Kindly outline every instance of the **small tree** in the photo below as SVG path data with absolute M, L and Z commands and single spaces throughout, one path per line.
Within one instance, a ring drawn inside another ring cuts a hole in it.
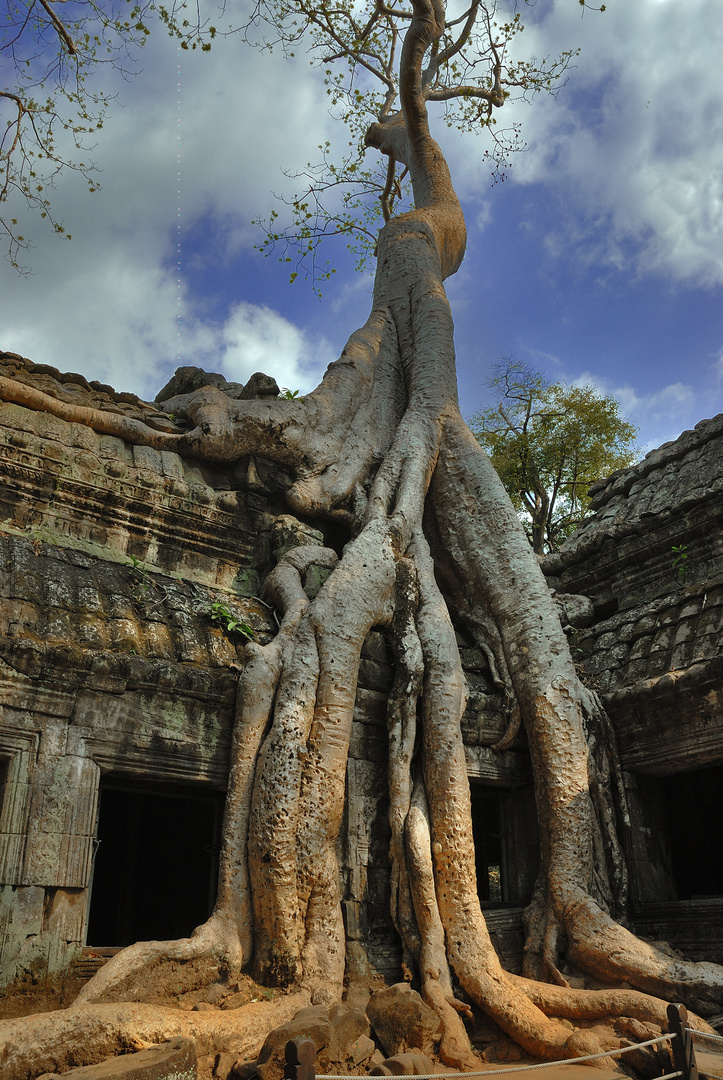
M 488 453 L 523 522 L 534 551 L 539 555 L 558 547 L 590 511 L 588 491 L 591 484 L 616 470 L 633 464 L 636 459 L 635 445 L 636 427 L 621 416 L 619 402 L 611 395 L 603 396 L 590 384 L 580 387 L 548 382 L 544 374 L 511 357 L 497 366 L 489 385 L 499 392 L 499 403 L 476 414 L 471 425 L 477 440 Z

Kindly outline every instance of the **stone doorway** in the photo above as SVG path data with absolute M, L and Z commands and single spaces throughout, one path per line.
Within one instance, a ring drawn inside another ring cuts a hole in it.
M 721 813 L 723 809 L 723 766 L 715 766 L 664 778 L 661 784 L 663 802 L 668 822 L 672 875 L 679 900 L 684 900 L 723 897 L 723 862 L 720 857 L 721 845 Z
M 508 888 L 505 846 L 503 842 L 503 799 L 500 791 L 473 784 L 471 788 L 472 804 L 472 820 L 478 895 L 482 904 L 501 903 L 508 899 Z
M 164 940 L 187 936 L 210 915 L 215 901 L 224 795 L 211 790 L 105 777 L 100 786 L 97 843 L 89 905 L 87 944 L 92 947 L 121 947 L 139 940 Z

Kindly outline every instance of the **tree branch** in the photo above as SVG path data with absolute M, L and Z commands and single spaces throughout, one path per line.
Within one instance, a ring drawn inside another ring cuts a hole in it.
M 74 56 L 77 55 L 77 49 L 69 33 L 62 22 L 52 9 L 48 0 L 38 0 L 50 18 L 59 37 L 64 44 L 69 54 Z

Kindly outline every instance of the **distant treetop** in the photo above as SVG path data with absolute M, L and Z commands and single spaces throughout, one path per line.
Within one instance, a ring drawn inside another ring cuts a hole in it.
M 633 464 L 639 456 L 634 445 L 638 429 L 620 414 L 620 403 L 611 395 L 602 395 L 593 385 L 570 386 L 562 382 L 550 383 L 543 373 L 510 356 L 496 365 L 489 385 L 497 391 L 498 403 L 474 415 L 470 425 L 477 439 L 490 456 L 524 524 L 534 551 L 539 555 L 556 549 L 590 512 L 589 486 L 616 470 Z

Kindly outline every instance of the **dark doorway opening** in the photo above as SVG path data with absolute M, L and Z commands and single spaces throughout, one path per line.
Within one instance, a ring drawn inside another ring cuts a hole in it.
M 480 785 L 471 785 L 472 809 L 472 821 L 478 894 L 481 902 L 487 905 L 504 902 L 507 898 L 505 856 L 502 825 L 502 795 L 496 790 L 482 789 Z
M 723 767 L 716 766 L 664 778 L 662 785 L 669 833 L 672 873 L 679 901 L 697 897 L 723 897 L 723 862 L 720 858 L 720 818 L 723 805 Z
M 94 868 L 87 939 L 89 946 L 125 946 L 139 940 L 170 939 L 187 936 L 210 915 L 215 900 L 224 796 L 216 791 L 108 779 L 101 782 L 98 825 L 98 845 Z
M 0 757 L 0 820 L 2 817 L 6 789 L 10 771 L 10 759 L 5 757 Z

